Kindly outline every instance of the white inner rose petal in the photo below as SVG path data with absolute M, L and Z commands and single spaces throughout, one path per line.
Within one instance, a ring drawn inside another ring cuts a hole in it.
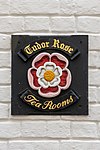
M 52 87 L 59 85 L 60 81 L 60 77 L 62 74 L 62 69 L 58 66 L 56 66 L 56 64 L 52 62 L 47 62 L 43 65 L 45 66 L 40 66 L 37 70 L 37 76 L 39 77 L 38 80 L 39 84 L 44 88 L 48 88 L 49 86 Z M 49 78 L 52 80 L 50 81 L 45 79 L 49 79 L 47 78 L 51 77 L 51 76 L 50 72 L 48 75 L 48 71 L 49 73 L 50 71 L 54 74 L 54 78 L 53 79 Z
M 37 74 L 38 77 L 43 77 L 46 70 L 45 69 L 43 66 L 40 66 L 37 70 L 36 74 Z
M 62 74 L 62 70 L 58 65 L 54 71 L 55 76 L 61 76 Z
M 58 77 L 55 78 L 49 83 L 51 87 L 57 86 L 60 82 L 60 78 Z
M 54 71 L 54 70 L 56 67 L 56 65 L 52 62 L 46 62 L 44 65 L 45 69 L 48 70 Z
M 39 78 L 38 81 L 40 85 L 44 88 L 48 88 L 48 82 L 43 78 Z

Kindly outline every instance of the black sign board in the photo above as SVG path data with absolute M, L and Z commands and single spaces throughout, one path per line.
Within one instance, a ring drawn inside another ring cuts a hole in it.
M 56 36 L 40 36 L 18 35 L 12 35 L 12 90 L 11 113 L 13 115 L 87 115 L 88 113 L 88 35 Z

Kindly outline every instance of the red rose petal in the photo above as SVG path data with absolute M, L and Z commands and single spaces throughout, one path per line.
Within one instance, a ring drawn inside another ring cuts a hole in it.
M 49 61 L 49 56 L 46 55 L 42 57 L 39 61 L 35 62 L 35 64 L 34 64 L 36 68 L 37 68 L 44 65 L 44 63 Z
M 52 56 L 51 61 L 52 63 L 53 61 L 56 65 L 61 67 L 62 69 L 66 66 L 66 62 L 65 62 L 61 60 L 56 56 Z
M 32 68 L 31 73 L 33 77 L 33 84 L 37 87 L 39 87 L 40 86 L 38 82 L 38 77 L 36 75 L 36 71 L 37 70 L 33 69 Z
M 68 72 L 66 71 L 62 71 L 62 76 L 60 77 L 60 81 L 61 80 L 59 85 L 61 86 L 65 86 L 67 83 L 66 84 L 67 80 L 66 79 L 68 75 Z
M 58 91 L 58 87 L 56 86 L 57 87 L 53 87 L 43 88 L 43 87 L 40 89 L 42 93 L 43 93 L 56 92 Z

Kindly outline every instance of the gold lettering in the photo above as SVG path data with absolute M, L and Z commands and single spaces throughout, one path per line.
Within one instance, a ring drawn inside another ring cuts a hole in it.
M 38 50 L 37 49 L 36 45 L 34 45 L 31 47 L 33 50 L 34 51 Z
M 71 95 L 70 97 L 70 103 L 72 103 L 74 101 Z
M 71 103 L 73 103 L 74 99 L 73 101 L 72 94 L 69 99 L 62 101 L 62 107 L 63 107 Z
M 52 47 L 59 48 L 59 42 L 61 41 L 54 39 L 54 42 Z
M 53 109 L 51 107 L 53 103 L 52 101 L 45 101 L 43 107 L 42 105 L 42 109 L 47 109 L 49 106 L 49 109 Z
M 49 47 L 49 42 L 46 42 L 46 47 Z
M 25 47 L 24 50 L 27 54 L 31 54 L 35 51 L 39 50 L 43 48 L 48 48 L 49 47 L 49 43 L 51 42 L 43 42 L 41 43 L 35 42 L 35 44 L 31 46 L 30 45 L 30 44 Z M 69 53 L 71 53 L 75 50 L 68 45 L 63 44 L 65 43 L 61 43 L 59 39 L 53 39 L 53 43 L 52 47 L 56 48 L 60 48 L 60 49 L 65 51 Z
M 66 106 L 67 103 L 66 100 L 64 101 L 62 101 L 62 107 Z
M 67 101 L 67 104 L 71 103 L 70 102 L 68 98 L 66 101 Z
M 28 54 L 32 54 L 33 51 L 32 50 L 30 47 L 30 44 L 24 48 L 24 51 Z
M 69 48 L 68 52 L 71 53 L 73 50 L 73 48 Z
M 64 49 L 65 46 L 63 42 L 61 45 L 60 43 L 60 48 L 63 49 Z
M 31 101 L 30 105 L 31 104 L 33 107 L 36 103 L 36 101 Z
M 57 108 L 60 108 L 61 107 L 61 103 L 58 103 L 57 106 Z
M 40 49 L 41 49 L 41 45 L 39 43 L 35 42 L 36 45 L 37 43 L 37 48 Z
M 36 105 L 35 106 L 39 108 L 42 104 L 40 103 L 36 103 Z
M 29 95 L 26 97 L 25 95 L 24 100 L 27 102 L 31 102 L 33 100 L 38 100 L 34 97 L 36 96 L 30 95 Z
M 52 107 L 52 109 L 55 109 L 57 105 L 55 104 L 53 104 Z
M 59 48 L 63 50 L 69 52 L 67 53 L 71 53 L 71 52 L 75 50 L 68 45 L 63 44 L 65 43 L 59 43 L 61 42 L 57 39 L 54 39 L 52 47 L 57 48 Z
M 65 51 L 69 51 L 67 50 L 71 47 L 67 45 L 66 45 L 64 49 Z
M 43 41 L 41 44 L 42 48 L 45 48 L 45 43 Z
M 40 101 L 36 99 L 36 97 L 32 95 L 27 95 L 29 96 L 25 96 L 24 99 L 27 103 L 32 104 L 30 105 L 37 107 L 38 108 L 42 107 L 40 108 L 45 110 L 46 109 L 52 110 L 57 109 L 58 109 L 62 107 L 66 107 L 65 106 L 70 104 L 74 102 L 74 100 L 71 94 L 70 97 L 67 99 L 63 101 L 56 104 L 52 102 L 54 101 L 50 100 L 46 101 L 42 104 L 41 102 L 40 104 Z
M 40 101 L 36 99 L 35 96 L 31 95 L 29 95 L 26 97 L 25 95 L 24 99 L 26 102 L 31 104 L 31 105 L 39 108 L 42 104 L 38 102 Z

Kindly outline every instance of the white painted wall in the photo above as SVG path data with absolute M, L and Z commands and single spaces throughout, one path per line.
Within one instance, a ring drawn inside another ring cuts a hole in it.
M 0 0 L 0 150 L 100 150 L 100 0 Z M 10 78 L 11 66 L 10 59 L 11 53 L 10 55 L 11 45 L 10 47 L 11 39 L 11 35 L 16 33 L 45 34 L 88 34 L 89 36 L 89 116 L 26 116 L 20 117 L 11 116 L 10 111 L 10 105 L 11 101 L 10 92 L 10 84 L 11 80 Z

